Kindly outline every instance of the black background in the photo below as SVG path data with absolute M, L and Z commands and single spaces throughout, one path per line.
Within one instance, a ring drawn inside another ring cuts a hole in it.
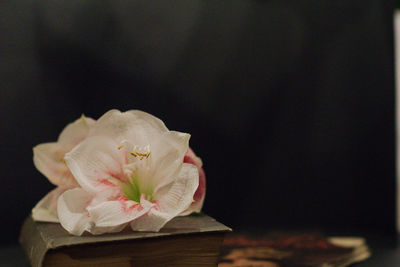
M 39 143 L 55 141 L 64 126 L 83 114 L 96 119 L 112 107 L 122 110 L 141 109 L 160 117 L 170 129 L 192 133 L 191 146 L 203 160 L 207 178 L 207 192 L 204 211 L 235 229 L 289 227 L 358 229 L 362 228 L 395 231 L 395 170 L 394 107 L 392 2 L 375 0 L 351 1 L 310 0 L 296 1 L 167 1 L 163 0 L 147 1 L 0 1 L 0 202 L 2 243 L 16 242 L 21 223 L 38 200 L 53 187 L 33 166 L 31 148 Z

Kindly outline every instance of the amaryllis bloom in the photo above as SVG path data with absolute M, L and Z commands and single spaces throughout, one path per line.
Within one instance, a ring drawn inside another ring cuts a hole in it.
M 142 231 L 158 231 L 170 220 L 188 209 L 193 201 L 193 197 L 199 184 L 199 172 L 195 165 L 184 162 L 184 157 L 188 150 L 189 134 L 182 133 L 168 130 L 162 121 L 151 115 L 140 111 L 130 111 L 123 113 L 117 110 L 111 110 L 102 116 L 96 123 L 91 130 L 88 137 L 71 151 L 65 155 L 64 159 L 71 172 L 81 187 L 68 190 L 61 194 L 58 200 L 58 214 L 61 225 L 71 234 L 80 235 L 86 231 L 95 234 L 120 231 L 129 224 L 133 230 Z
M 69 170 L 64 160 L 64 155 L 71 150 L 88 136 L 89 131 L 95 122 L 93 119 L 86 117 L 82 115 L 79 119 L 67 125 L 60 134 L 57 142 L 54 142 L 41 144 L 33 148 L 34 155 L 33 159 L 35 167 L 52 183 L 58 187 L 49 193 L 32 209 L 32 215 L 35 220 L 54 222 L 58 222 L 56 210 L 58 196 L 66 190 L 79 186 L 75 179 Z

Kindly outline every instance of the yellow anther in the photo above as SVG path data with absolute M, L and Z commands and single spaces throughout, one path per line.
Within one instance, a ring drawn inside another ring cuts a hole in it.
M 149 158 L 150 154 L 150 152 L 145 153 L 137 152 L 130 152 L 131 155 L 135 157 L 138 157 L 139 155 L 139 159 L 142 160 L 145 158 L 147 158 L 145 159 Z

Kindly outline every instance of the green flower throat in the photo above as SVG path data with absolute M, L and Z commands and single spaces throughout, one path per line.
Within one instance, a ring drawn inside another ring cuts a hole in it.
M 141 187 L 139 183 L 138 178 L 136 174 L 132 174 L 130 178 L 130 182 L 126 183 L 122 185 L 122 190 L 125 196 L 131 200 L 140 203 L 140 199 L 142 194 L 144 194 L 146 200 L 151 202 L 154 201 L 153 196 L 153 188 L 149 186 L 146 188 Z

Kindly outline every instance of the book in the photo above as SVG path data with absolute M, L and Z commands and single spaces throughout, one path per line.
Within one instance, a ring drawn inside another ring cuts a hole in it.
M 331 267 L 344 267 L 363 260 L 367 259 L 371 254 L 364 238 L 358 237 L 326 237 L 318 233 L 301 233 L 273 232 L 264 235 L 240 234 L 228 234 L 225 238 L 219 262 L 219 267 L 236 267 L 240 266 L 267 267 Z
M 160 232 L 135 232 L 128 227 L 121 233 L 97 235 L 85 234 L 81 236 L 72 236 L 57 223 L 35 222 L 30 215 L 25 221 L 22 227 L 19 241 L 27 255 L 33 267 L 94 266 L 98 267 L 109 266 L 216 266 L 224 236 L 231 229 L 205 214 L 197 214 L 183 217 L 176 217 L 165 225 Z

